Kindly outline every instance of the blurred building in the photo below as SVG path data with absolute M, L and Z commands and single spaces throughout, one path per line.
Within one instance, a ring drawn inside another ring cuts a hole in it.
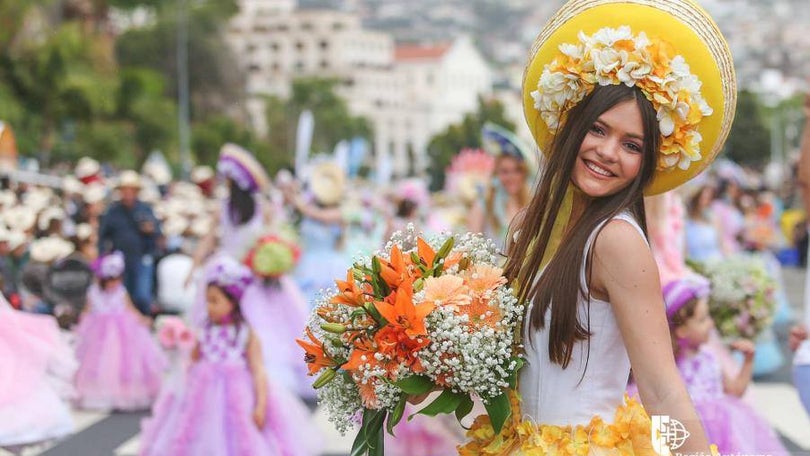
M 432 136 L 462 119 L 464 114 L 477 110 L 477 96 L 490 94 L 492 85 L 492 73 L 484 59 L 469 39 L 464 37 L 445 43 L 421 46 L 396 46 L 392 37 L 386 33 L 364 29 L 358 14 L 333 10 L 298 10 L 289 0 L 243 0 L 240 13 L 231 20 L 226 36 L 247 76 L 247 92 L 252 96 L 248 106 L 254 128 L 261 134 L 266 134 L 265 113 L 263 95 L 288 96 L 293 79 L 300 77 L 335 77 L 342 81 L 338 91 L 347 101 L 352 114 L 366 116 L 374 126 L 374 148 L 378 161 L 385 155 L 392 160 L 395 175 L 402 176 L 423 171 L 427 165 L 427 143 Z

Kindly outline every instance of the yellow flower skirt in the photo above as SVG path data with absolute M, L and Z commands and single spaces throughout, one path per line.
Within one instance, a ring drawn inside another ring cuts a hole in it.
M 649 417 L 639 402 L 626 396 L 624 404 L 618 407 L 612 423 L 607 423 L 598 416 L 593 417 L 588 425 L 568 426 L 539 425 L 521 418 L 518 394 L 511 391 L 512 415 L 499 434 L 495 434 L 487 415 L 482 415 L 476 418 L 466 436 L 472 440 L 459 447 L 459 456 L 534 456 L 557 455 L 561 456 L 574 455 L 582 456 L 597 455 L 656 455 L 652 448 L 651 439 L 651 423 Z

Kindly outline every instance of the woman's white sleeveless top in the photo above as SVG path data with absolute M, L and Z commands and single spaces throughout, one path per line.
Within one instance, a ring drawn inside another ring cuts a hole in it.
M 577 304 L 580 322 L 588 323 L 591 334 L 590 341 L 581 341 L 574 344 L 571 361 L 566 369 L 551 362 L 548 354 L 550 311 L 546 314 L 546 329 L 535 331 L 527 321 L 524 331 L 524 341 L 527 365 L 521 371 L 519 389 L 522 399 L 522 410 L 524 417 L 538 424 L 563 425 L 587 425 L 594 415 L 599 415 L 605 422 L 612 423 L 616 408 L 622 404 L 630 370 L 629 358 L 610 303 L 591 297 L 589 309 L 585 296 L 580 296 Z M 646 241 L 642 229 L 629 213 L 623 212 L 614 218 L 631 224 Z M 606 222 L 602 222 L 590 236 L 585 245 L 585 259 L 599 230 Z M 581 288 L 588 292 L 584 263 L 580 273 Z

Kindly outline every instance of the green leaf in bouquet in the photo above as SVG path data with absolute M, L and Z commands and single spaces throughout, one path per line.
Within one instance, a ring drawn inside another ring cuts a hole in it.
M 489 399 L 488 403 L 484 404 L 490 419 L 493 429 L 496 434 L 500 432 L 503 426 L 511 413 L 511 408 L 509 399 L 505 390 L 503 393 L 493 398 Z
M 434 417 L 439 414 L 448 413 L 453 413 L 458 407 L 465 395 L 446 389 L 432 402 L 427 406 L 416 413 L 409 416 L 408 420 L 410 421 L 415 415 L 421 414 Z
M 410 257 L 414 265 L 421 265 L 421 260 L 419 256 L 416 252 L 411 252 L 410 255 Z
M 469 395 L 464 395 L 461 401 L 457 407 L 455 411 L 455 415 L 459 423 L 472 411 L 473 405 L 473 401 Z
M 383 435 L 382 428 L 387 412 L 385 409 L 379 410 L 373 410 L 364 408 L 361 427 L 353 443 L 350 456 L 361 456 L 365 455 L 374 456 L 383 456 Z
M 395 437 L 393 430 L 395 426 L 399 423 L 404 413 L 405 408 L 407 401 L 408 395 L 402 395 L 402 396 L 392 412 L 389 414 L 388 419 L 386 425 L 387 432 L 391 435 Z
M 438 261 L 447 257 L 453 248 L 455 239 L 451 236 L 442 245 L 434 258 L 433 265 L 438 264 Z
M 420 277 L 414 281 L 413 288 L 414 288 L 414 292 L 421 292 L 424 287 L 425 283 L 424 279 Z
M 525 362 L 523 358 L 518 356 L 514 356 L 509 360 L 508 365 L 515 361 L 515 366 L 508 378 L 509 387 L 512 389 L 517 389 L 517 382 L 519 374 L 520 369 L 524 366 Z
M 417 375 L 413 375 L 394 382 L 394 384 L 402 390 L 407 395 L 419 395 L 424 394 L 432 390 L 435 386 L 434 382 L 425 376 Z
M 372 257 L 372 271 L 373 275 L 378 277 L 380 275 L 381 271 L 381 264 L 379 259 L 377 256 L 373 256 L 375 257 Z

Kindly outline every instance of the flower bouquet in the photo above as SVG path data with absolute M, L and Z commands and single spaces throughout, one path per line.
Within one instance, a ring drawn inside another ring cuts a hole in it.
M 181 351 L 189 351 L 194 347 L 196 340 L 193 332 L 189 329 L 181 318 L 176 316 L 161 316 L 156 323 L 157 329 L 158 340 L 162 348 L 169 350 L 179 349 Z
M 260 238 L 248 253 L 244 262 L 258 277 L 267 280 L 277 279 L 284 274 L 289 272 L 296 266 L 301 254 L 300 248 L 290 240 L 271 234 Z
M 471 412 L 474 396 L 482 399 L 496 431 L 500 429 L 511 412 L 506 390 L 515 387 L 517 372 L 524 362 L 516 352 L 514 342 L 524 311 L 496 263 L 496 248 L 493 242 L 478 235 L 466 234 L 460 236 L 442 235 L 429 239 L 421 238 L 410 224 L 405 231 L 396 233 L 381 253 L 357 262 L 347 272 L 346 280 L 336 280 L 337 287 L 319 296 L 306 331 L 308 340 L 297 340 L 304 349 L 310 375 L 320 374 L 314 384 L 332 422 L 343 434 L 358 420 L 361 426 L 352 448 L 352 455 L 383 455 L 383 423 L 390 434 L 403 416 L 407 399 L 434 391 L 441 391 L 436 399 L 416 413 L 431 416 L 453 412 L 460 421 Z
M 768 273 L 764 262 L 755 256 L 747 255 L 737 255 L 728 259 L 693 266 L 698 272 L 708 277 L 712 284 L 709 305 L 711 315 L 719 331 L 723 337 L 731 339 L 738 338 L 756 339 L 759 334 L 770 325 L 775 311 L 776 301 L 774 297 L 775 283 Z

